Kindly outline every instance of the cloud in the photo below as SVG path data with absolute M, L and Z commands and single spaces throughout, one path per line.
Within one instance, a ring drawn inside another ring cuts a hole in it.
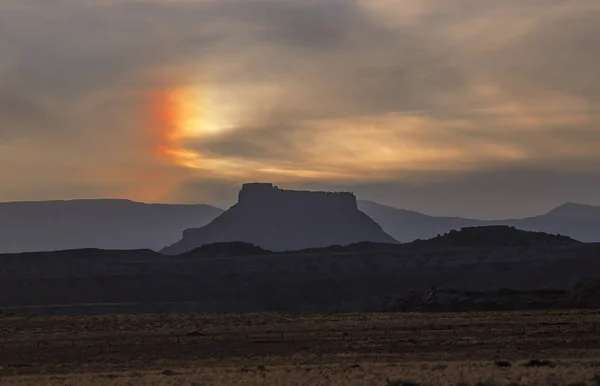
M 461 0 L 450 3 L 444 0 L 210 1 L 192 0 L 26 1 L 6 0 L 0 6 L 4 21 L 0 27 L 0 118 L 0 145 L 11 149 L 0 152 L 4 184 L 12 186 L 0 199 L 72 197 L 77 195 L 120 196 L 147 200 L 190 201 L 233 195 L 223 192 L 248 180 L 267 180 L 295 186 L 411 186 L 432 180 L 473 181 L 498 172 L 528 170 L 531 175 L 550 173 L 585 175 L 597 173 L 600 159 L 600 95 L 596 36 L 600 35 L 600 5 L 590 0 L 559 1 L 555 0 Z M 148 96 L 170 90 L 189 100 L 176 102 L 177 121 L 158 122 L 149 111 Z M 158 157 L 153 149 L 161 147 L 171 152 L 172 157 Z M 549 197 L 546 185 L 539 183 L 540 194 Z M 44 188 L 52 180 L 57 187 L 50 193 Z M 446 185 L 433 188 L 443 198 Z M 600 189 L 578 182 L 582 189 Z M 182 109 L 181 103 L 197 107 Z

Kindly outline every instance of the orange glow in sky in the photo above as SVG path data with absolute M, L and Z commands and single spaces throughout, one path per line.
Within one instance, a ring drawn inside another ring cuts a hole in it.
M 174 88 L 156 91 L 151 93 L 149 103 L 154 142 L 152 152 L 174 164 L 187 167 L 195 167 L 195 159 L 200 158 L 198 154 L 185 148 L 185 139 L 200 137 L 208 128 L 208 123 L 204 120 L 205 115 L 203 111 L 203 100 L 199 97 L 198 93 L 191 90 Z
M 380 116 L 348 117 L 341 119 L 327 119 L 299 122 L 305 129 L 295 134 L 294 144 L 305 144 L 294 162 L 274 159 L 246 158 L 242 156 L 201 153 L 196 145 L 208 138 L 215 141 L 238 130 L 236 111 L 227 107 L 227 101 L 218 99 L 218 94 L 206 87 L 174 87 L 151 92 L 148 102 L 152 136 L 152 153 L 165 163 L 196 171 L 204 176 L 216 175 L 221 178 L 244 179 L 271 179 L 277 181 L 290 178 L 327 179 L 381 179 L 393 173 L 397 175 L 403 168 L 411 170 L 471 170 L 484 159 L 513 161 L 523 159 L 525 155 L 522 150 L 510 143 L 492 142 L 456 145 L 450 141 L 428 144 L 427 133 L 438 127 L 452 129 L 452 125 L 464 126 L 464 122 L 456 122 L 451 119 L 442 119 L 430 114 L 424 114 L 420 111 Z M 519 115 L 511 114 L 512 119 L 522 119 Z
M 207 88 L 180 87 L 159 90 L 150 93 L 149 103 L 150 117 L 154 143 L 152 152 L 171 163 L 180 166 L 197 169 L 210 167 L 200 153 L 189 148 L 188 144 L 213 136 L 217 136 L 231 129 L 232 114 L 214 99 L 216 95 Z

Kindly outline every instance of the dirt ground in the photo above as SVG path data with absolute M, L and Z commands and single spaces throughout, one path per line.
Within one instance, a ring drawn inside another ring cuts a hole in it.
M 228 385 L 233 384 L 256 385 L 411 385 L 597 385 L 595 374 L 600 374 L 600 311 L 552 311 L 548 312 L 507 312 L 436 314 L 331 314 L 315 315 L 297 314 L 199 315 L 136 315 L 30 317 L 0 316 L 0 384 L 35 385 Z

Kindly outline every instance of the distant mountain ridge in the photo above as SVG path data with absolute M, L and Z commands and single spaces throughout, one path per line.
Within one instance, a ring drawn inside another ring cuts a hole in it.
M 91 248 L 130 250 L 135 249 L 158 249 L 177 240 L 184 229 L 204 225 L 220 214 L 223 210 L 207 205 L 186 205 L 146 204 L 128 200 L 108 199 L 84 200 L 0 203 L 0 253 L 11 253 Z
M 369 201 L 358 201 L 358 208 L 375 220 L 387 232 L 400 242 L 409 242 L 418 239 L 428 239 L 447 232 L 451 230 L 458 230 L 464 227 L 476 226 L 479 220 L 475 220 L 453 217 L 440 217 L 430 216 L 414 211 L 406 210 L 383 205 Z
M 185 231 L 180 241 L 161 250 L 162 253 L 175 255 L 192 250 L 202 245 L 221 242 L 242 241 L 273 251 L 295 250 L 336 245 L 346 245 L 363 241 L 386 243 L 398 243 L 394 238 L 384 232 L 380 225 L 358 209 L 356 199 L 352 193 L 342 192 L 322 192 L 283 190 L 269 183 L 252 183 L 243 185 L 239 193 L 238 202 L 206 226 Z
M 368 215 L 381 225 L 384 230 L 400 242 L 408 242 L 418 239 L 428 239 L 453 230 L 458 230 L 464 227 L 475 227 L 497 225 L 508 225 L 524 230 L 567 236 L 582 242 L 600 242 L 600 206 L 578 204 L 569 202 L 559 206 L 542 215 L 520 219 L 492 220 L 482 220 L 453 217 L 439 217 L 426 215 L 418 212 L 394 208 L 369 201 L 358 201 L 359 209 Z
M 126 200 L 105 199 L 89 200 L 9 202 L 0 204 L 0 253 L 13 253 L 86 248 L 117 249 L 151 249 L 158 250 L 179 240 L 185 230 L 198 228 L 210 223 L 224 211 L 207 205 L 147 204 Z M 399 209 L 367 201 L 357 201 L 358 209 L 376 222 L 387 234 L 400 242 L 409 242 L 419 239 L 423 240 L 466 227 L 498 225 L 509 225 L 519 229 L 564 235 L 583 242 L 600 242 L 600 207 L 568 202 L 553 209 L 542 215 L 520 219 L 512 219 L 487 221 L 467 218 L 430 216 L 414 211 Z

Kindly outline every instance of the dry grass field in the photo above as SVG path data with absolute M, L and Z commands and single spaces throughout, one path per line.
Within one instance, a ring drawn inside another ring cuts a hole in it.
M 596 385 L 595 373 L 600 374 L 600 311 L 547 311 L 543 312 L 509 312 L 434 314 L 326 314 L 320 315 L 290 314 L 206 315 L 135 315 L 30 317 L 0 316 L 0 384 L 33 385 L 227 385 L 235 384 L 254 385 L 512 385 Z

